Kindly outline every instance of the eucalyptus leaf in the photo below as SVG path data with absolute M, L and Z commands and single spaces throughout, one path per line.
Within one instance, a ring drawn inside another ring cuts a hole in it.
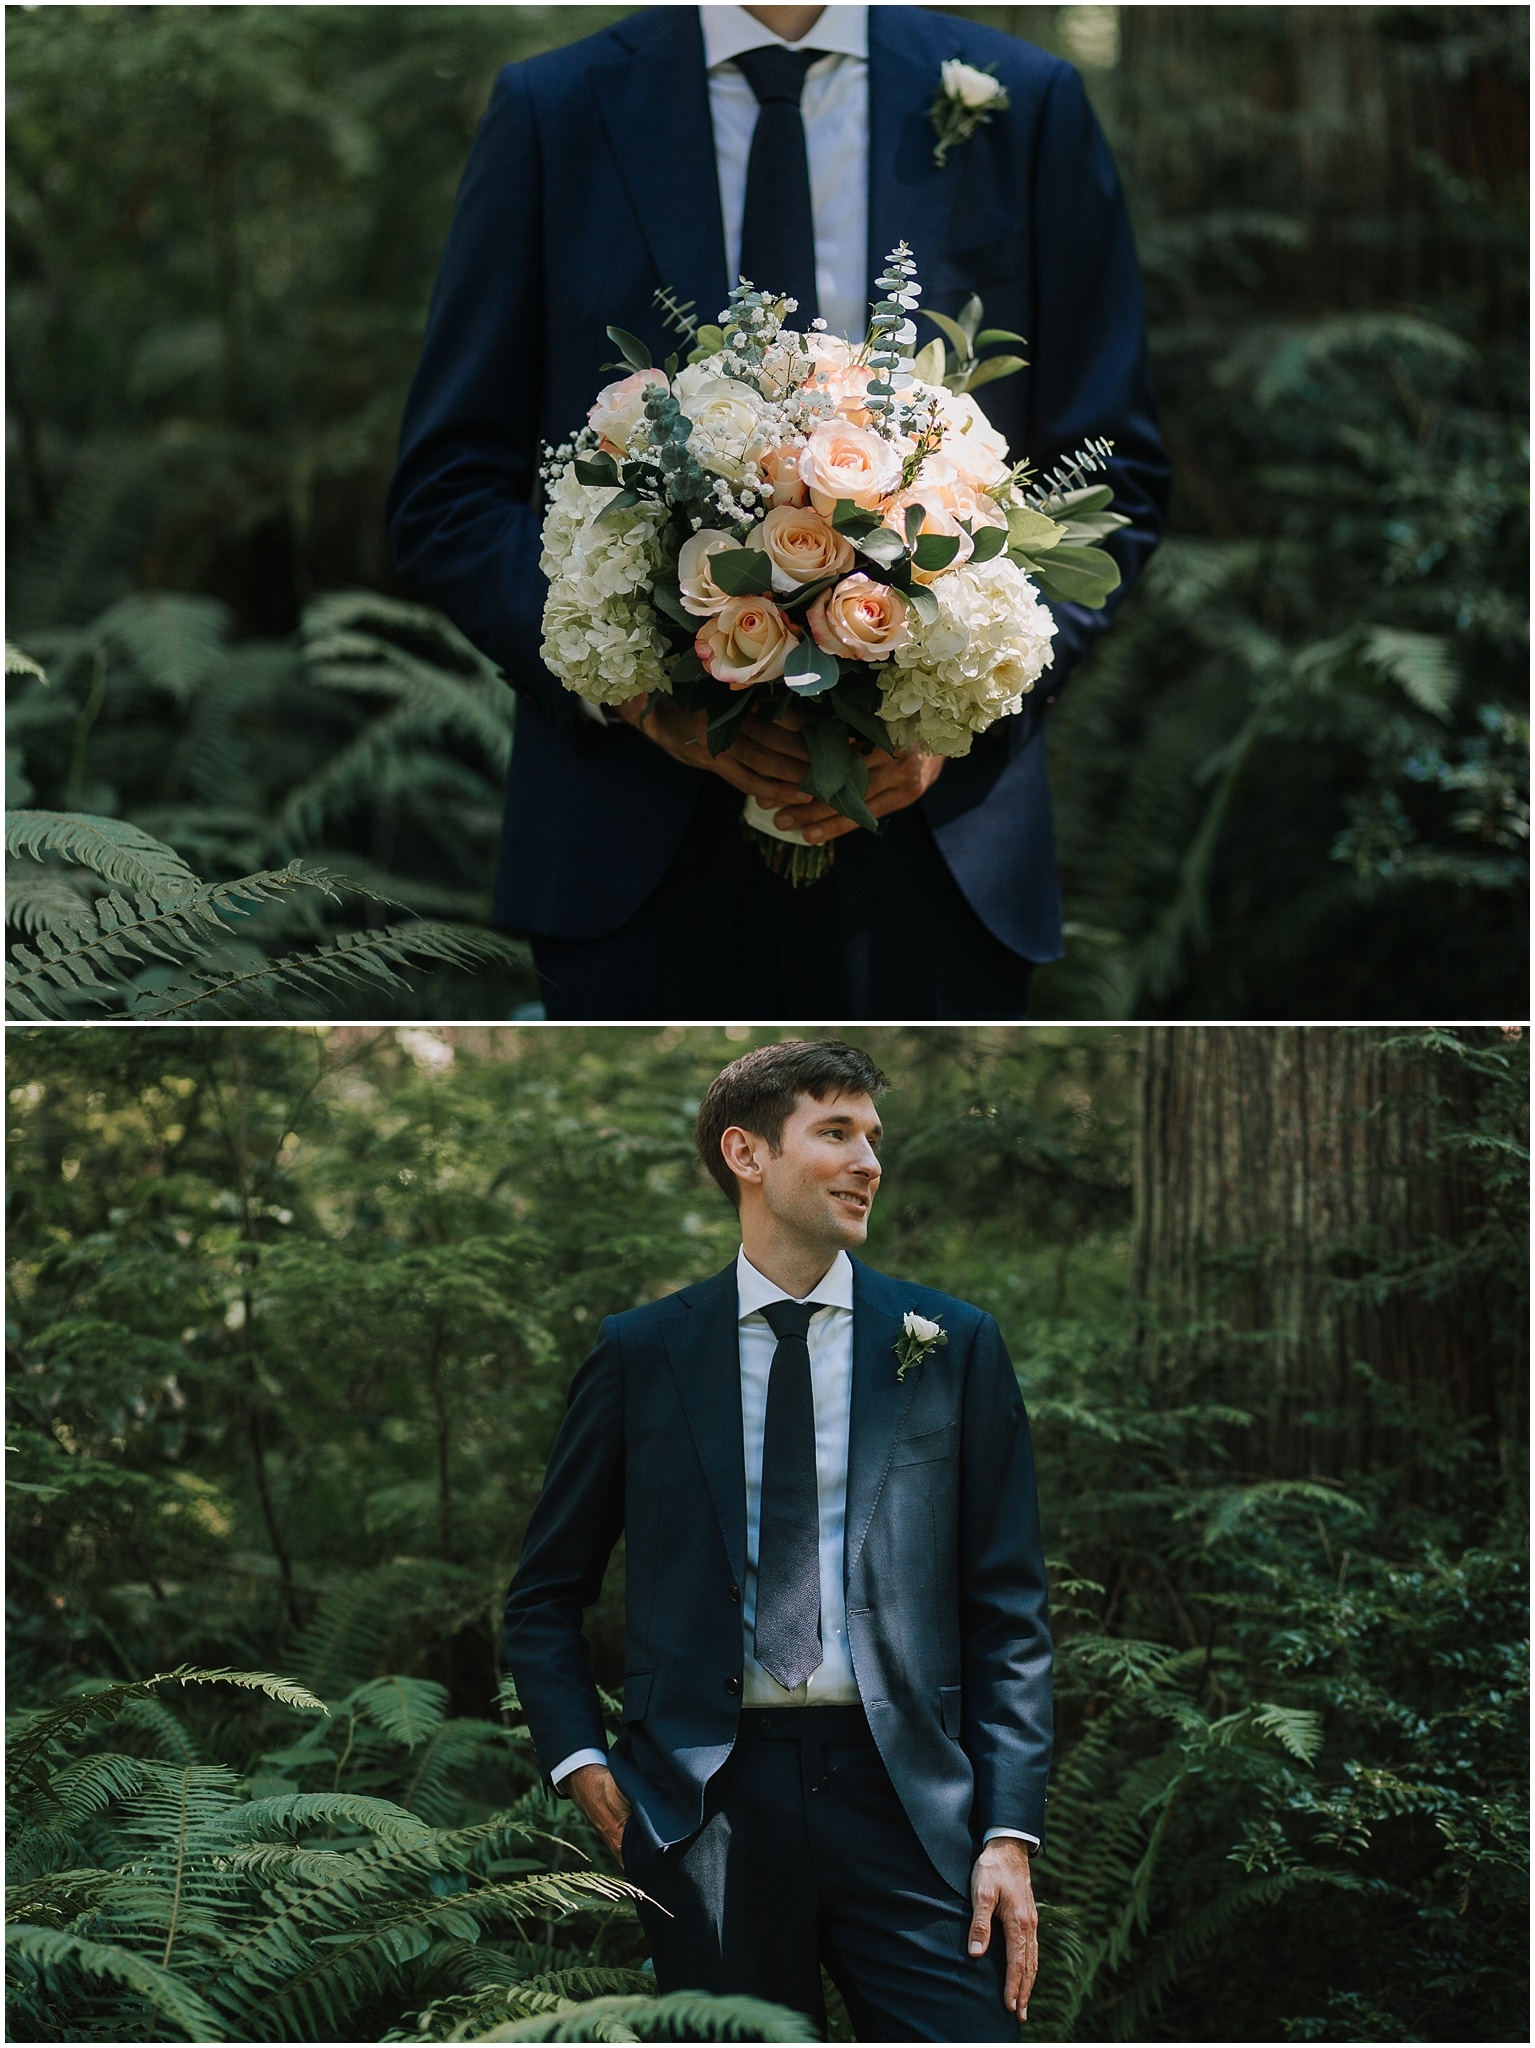
M 1045 595 L 1058 601 L 1079 603 L 1093 609 L 1100 608 L 1122 579 L 1118 563 L 1103 550 L 1062 546 L 1050 552 L 1029 569 Z
M 613 458 L 604 451 L 590 456 L 575 458 L 573 466 L 577 481 L 586 486 L 593 487 L 615 485 L 618 481 L 618 470 Z
M 911 608 L 924 624 L 935 624 L 939 617 L 938 601 L 929 588 L 923 584 L 914 583 L 901 593 Z
M 854 544 L 858 551 L 877 564 L 888 568 L 903 558 L 908 551 L 903 537 L 882 524 L 862 536 L 854 539 Z
M 1009 537 L 1007 529 L 995 526 L 985 526 L 975 530 L 973 537 L 973 549 L 971 560 L 973 564 L 980 565 L 993 559 L 1004 551 L 1008 545 Z
M 1054 500 L 1057 517 L 1081 518 L 1097 513 L 1109 507 L 1113 501 L 1114 491 L 1112 484 L 1086 486 L 1062 494 Z
M 836 656 L 820 648 L 807 634 L 787 658 L 782 681 L 799 697 L 814 697 L 833 689 L 840 677 L 840 664 Z
M 970 345 L 970 352 L 973 353 L 976 345 L 975 337 L 984 313 L 983 303 L 978 295 L 972 294 L 961 311 L 958 322 Z
M 886 752 L 894 752 L 892 737 L 884 723 L 875 713 L 864 709 L 851 700 L 848 690 L 845 686 L 833 690 L 828 696 L 827 702 L 849 726 Z

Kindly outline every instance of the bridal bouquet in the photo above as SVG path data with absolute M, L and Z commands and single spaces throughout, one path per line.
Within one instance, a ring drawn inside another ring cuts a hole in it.
M 597 707 L 659 693 L 708 714 L 707 745 L 720 753 L 751 713 L 771 721 L 795 706 L 811 764 L 801 788 L 872 832 L 880 828 L 865 802 L 870 748 L 961 755 L 995 719 L 1015 712 L 1051 660 L 1055 624 L 1043 596 L 1101 606 L 1120 574 L 1100 543 L 1125 520 L 1108 510 L 1112 489 L 1085 483 L 1112 445 L 1094 441 L 1037 486 L 969 393 L 1024 363 L 978 351 L 1019 336 L 981 328 L 978 299 L 957 320 L 929 315 L 944 335 L 915 352 L 916 270 L 904 243 L 890 255 L 862 345 L 783 324 L 795 305 L 740 282 L 717 326 L 700 325 L 665 292 L 657 297 L 692 348 L 658 369 L 633 335 L 608 328 L 631 373 L 603 389 L 573 441 L 546 452 L 542 567 L 549 580 L 541 656 L 567 687 Z M 744 816 L 770 862 L 798 883 L 825 871 L 832 849 L 809 847 L 748 799 Z

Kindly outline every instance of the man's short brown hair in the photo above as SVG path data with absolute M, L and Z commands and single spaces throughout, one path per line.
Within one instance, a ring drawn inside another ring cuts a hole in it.
M 867 1054 L 837 1039 L 780 1041 L 754 1049 L 725 1068 L 711 1084 L 700 1105 L 694 1138 L 702 1163 L 735 1207 L 739 1207 L 741 1187 L 721 1153 L 721 1137 L 728 1128 L 740 1127 L 766 1139 L 775 1155 L 780 1148 L 784 1124 L 803 1095 L 822 1102 L 842 1094 L 878 1097 L 889 1083 Z

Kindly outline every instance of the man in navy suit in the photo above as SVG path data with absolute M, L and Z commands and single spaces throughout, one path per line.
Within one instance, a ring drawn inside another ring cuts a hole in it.
M 578 1801 L 637 1886 L 660 1989 L 758 1995 L 802 2010 L 824 2030 L 823 1963 L 841 1992 L 860 2040 L 1016 2040 L 1038 1964 L 1029 1852 L 1042 1844 L 1052 1724 L 1045 1571 L 1028 1427 L 1014 1374 L 994 1319 L 962 1301 L 878 1274 L 847 1255 L 864 1241 L 880 1175 L 879 1072 L 863 1053 L 838 1041 L 783 1041 L 746 1054 L 713 1082 L 697 1118 L 699 1156 L 738 1208 L 743 1249 L 721 1274 L 606 1320 L 574 1382 L 505 1608 L 505 1652 L 545 1774 Z M 626 1657 L 621 1733 L 610 1753 L 581 1626 L 621 1532 L 626 1538 Z
M 501 666 L 520 699 L 496 894 L 498 923 L 530 936 L 551 1018 L 807 1017 L 1020 1017 L 1033 964 L 1060 956 L 1062 927 L 1041 719 L 1162 534 L 1168 477 L 1147 370 L 1141 288 L 1122 192 L 1077 72 L 1027 42 L 921 7 L 658 7 L 500 73 L 465 172 L 407 408 L 389 507 L 390 537 L 400 571 Z M 1102 611 L 1055 603 L 1054 661 L 1019 714 L 997 722 L 962 759 L 874 756 L 868 802 L 885 826 L 874 838 L 800 794 L 804 744 L 781 726 L 754 725 L 717 759 L 701 744 L 700 719 L 667 702 L 596 717 L 542 666 L 537 474 L 541 444 L 567 440 L 611 374 L 610 322 L 641 336 L 658 362 L 679 343 L 654 302 L 659 287 L 712 319 L 738 266 L 798 268 L 800 309 L 860 338 L 875 275 L 902 238 L 916 254 L 926 306 L 953 315 L 979 293 L 989 324 L 1025 335 L 1029 368 L 979 394 L 1013 451 L 1044 473 L 1092 436 L 1111 439 L 1121 590 Z M 837 849 L 830 874 L 798 891 L 766 869 L 739 824 L 743 792 Z M 947 59 L 996 72 L 1010 101 L 937 163 L 930 109 Z

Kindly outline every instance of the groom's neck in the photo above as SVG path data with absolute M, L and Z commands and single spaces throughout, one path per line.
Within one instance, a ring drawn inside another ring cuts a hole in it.
M 779 1233 L 750 1229 L 747 1218 L 742 1218 L 743 1248 L 746 1258 L 756 1270 L 795 1300 L 804 1299 L 828 1272 L 837 1255 L 837 1249 L 820 1246 L 807 1246 Z
M 820 6 L 754 6 L 745 7 L 745 12 L 786 43 L 797 44 L 808 34 L 825 10 Z

